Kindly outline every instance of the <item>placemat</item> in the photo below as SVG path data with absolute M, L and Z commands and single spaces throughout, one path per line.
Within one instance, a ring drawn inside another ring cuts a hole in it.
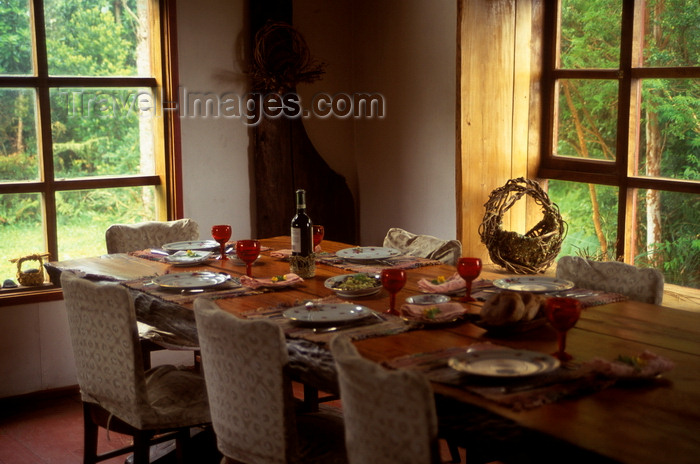
M 212 288 L 194 292 L 183 292 L 176 290 L 163 289 L 152 282 L 153 277 L 149 277 L 128 281 L 119 282 L 128 288 L 145 293 L 160 300 L 182 305 L 186 304 L 193 303 L 195 299 L 201 296 L 205 296 L 210 299 L 230 298 L 235 297 L 260 294 L 270 290 L 266 288 L 254 289 L 247 287 L 234 286 L 226 283 Z
M 369 263 L 355 263 L 344 260 L 333 255 L 328 255 L 322 255 L 316 260 L 320 263 L 345 270 L 354 272 L 375 273 L 380 273 L 382 269 L 388 268 L 405 269 L 412 269 L 427 266 L 440 265 L 444 263 L 436 260 L 410 256 L 401 256 L 374 261 Z
M 548 403 L 593 393 L 613 385 L 616 381 L 600 376 L 587 365 L 571 364 L 561 367 L 550 373 L 513 379 L 485 378 L 461 373 L 449 367 L 447 363 L 449 358 L 464 355 L 470 347 L 452 347 L 444 350 L 403 356 L 385 363 L 388 367 L 413 369 L 423 372 L 429 380 L 454 386 L 478 395 L 514 410 L 523 410 L 536 408 Z
M 298 324 L 284 317 L 282 313 L 291 307 L 304 304 L 306 302 L 298 302 L 294 304 L 288 304 L 262 308 L 242 313 L 241 316 L 247 319 L 267 319 L 279 325 L 289 338 L 302 339 L 321 344 L 327 344 L 335 334 L 342 334 L 356 340 L 402 333 L 418 327 L 407 323 L 397 316 L 386 314 L 375 313 L 376 316 L 368 317 L 354 323 L 337 325 L 335 330 L 330 330 L 326 327 L 321 326 L 316 328 Z M 351 303 L 333 296 L 313 301 L 319 304 L 328 303 Z
M 545 296 L 562 296 L 574 298 L 580 301 L 583 308 L 607 304 L 617 302 L 625 301 L 630 298 L 622 294 L 597 290 L 593 290 L 575 287 L 569 290 L 545 294 Z M 483 279 L 478 287 L 475 285 L 472 292 L 472 297 L 479 301 L 486 301 L 490 296 L 503 290 L 493 285 L 492 281 Z

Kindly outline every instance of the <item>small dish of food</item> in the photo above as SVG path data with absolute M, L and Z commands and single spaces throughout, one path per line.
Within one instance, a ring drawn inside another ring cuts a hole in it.
M 329 278 L 325 281 L 325 287 L 335 292 L 338 296 L 350 298 L 361 297 L 373 295 L 379 292 L 382 288 L 381 279 L 378 274 L 358 273 L 354 274 L 341 275 Z

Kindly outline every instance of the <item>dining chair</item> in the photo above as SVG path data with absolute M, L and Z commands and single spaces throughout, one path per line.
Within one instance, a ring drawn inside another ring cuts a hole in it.
M 171 221 L 149 221 L 131 224 L 113 224 L 105 231 L 105 238 L 108 253 L 125 253 L 152 248 L 160 248 L 163 244 L 179 241 L 195 240 L 199 238 L 199 228 L 197 222 L 188 218 Z M 193 351 L 195 365 L 198 365 L 198 347 L 182 346 L 177 344 L 157 341 L 150 337 L 147 329 L 140 336 L 144 358 L 144 367 L 149 368 L 151 364 L 151 352 L 160 350 Z
M 149 463 L 149 446 L 175 438 L 178 462 L 186 462 L 190 428 L 206 426 L 211 422 L 204 378 L 199 374 L 170 365 L 162 365 L 145 371 L 142 362 L 134 305 L 128 290 L 120 284 L 112 282 L 93 282 L 68 271 L 63 271 L 61 279 L 83 409 L 84 423 L 84 463 L 94 463 L 132 452 L 134 464 Z M 98 427 L 133 437 L 133 445 L 97 455 Z
M 457 261 L 461 256 L 462 248 L 461 242 L 457 240 L 446 240 L 428 235 L 419 235 L 412 233 L 400 228 L 390 228 L 383 241 L 383 246 L 397 249 L 407 255 L 432 259 L 448 264 L 456 265 Z
M 329 344 L 337 366 L 341 400 L 345 419 L 345 438 L 349 464 L 396 464 L 418 464 L 439 463 L 438 428 L 432 389 L 427 379 L 418 371 L 400 370 L 390 371 L 360 356 L 349 338 L 337 334 Z
M 603 262 L 590 260 L 577 256 L 563 256 L 557 261 L 556 278 L 572 281 L 578 287 L 593 290 L 598 290 L 623 294 L 633 300 L 653 304 L 662 304 L 664 289 L 664 277 L 661 271 L 651 268 L 641 268 L 621 262 L 613 261 Z
M 346 463 L 342 416 L 337 408 L 327 406 L 314 413 L 298 413 L 288 372 L 288 356 L 284 334 L 279 326 L 269 320 L 244 320 L 222 310 L 213 301 L 200 297 L 195 300 L 194 309 L 202 356 L 202 368 L 205 377 L 211 408 L 213 425 L 219 450 L 229 462 L 242 462 L 248 464 L 318 463 L 325 464 Z
M 113 224 L 105 231 L 105 236 L 108 253 L 125 253 L 152 248 L 159 248 L 164 244 L 178 241 L 199 240 L 199 226 L 194 220 L 186 218 L 172 221 L 149 221 L 131 224 Z

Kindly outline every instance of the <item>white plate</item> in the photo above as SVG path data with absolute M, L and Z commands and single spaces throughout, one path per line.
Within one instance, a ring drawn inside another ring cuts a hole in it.
M 450 299 L 448 296 L 441 294 L 429 294 L 414 295 L 406 298 L 406 302 L 410 304 L 429 305 L 434 304 L 438 304 L 450 301 Z
M 187 255 L 187 251 L 179 251 L 171 255 L 165 256 L 164 261 L 174 265 L 175 266 L 190 266 L 200 264 L 210 259 L 213 253 L 208 251 L 189 250 L 192 256 Z
M 352 248 L 347 248 L 336 252 L 336 256 L 340 258 L 352 261 L 369 261 L 389 258 L 398 256 L 402 253 L 398 250 L 393 248 L 379 247 L 354 247 Z
M 329 324 L 348 323 L 362 319 L 371 315 L 372 311 L 368 308 L 363 306 L 346 303 L 339 303 L 337 304 L 317 304 L 309 306 L 304 305 L 291 308 L 283 312 L 284 317 L 294 321 L 312 324 Z
M 543 293 L 557 291 L 562 291 L 570 289 L 574 287 L 574 283 L 570 281 L 548 277 L 540 276 L 534 276 L 530 277 L 511 277 L 502 279 L 494 280 L 493 285 L 504 290 L 519 291 L 523 291 L 537 293 Z
M 328 278 L 324 283 L 325 287 L 335 292 L 338 296 L 347 298 L 369 296 L 378 293 L 382 288 L 382 286 L 379 275 L 373 274 L 358 273 L 356 274 L 347 274 Z M 375 279 L 377 285 L 371 287 L 349 290 L 343 290 L 336 287 L 341 284 L 349 277 L 358 275 L 366 275 Z
M 559 367 L 560 363 L 556 358 L 547 354 L 527 350 L 505 349 L 489 349 L 468 353 L 459 357 L 453 357 L 448 360 L 448 365 L 457 371 L 474 375 L 490 377 L 522 377 L 546 373 L 554 370 Z
M 180 251 L 195 250 L 210 251 L 217 250 L 221 247 L 219 245 L 216 241 L 210 240 L 196 240 L 194 241 L 188 241 L 174 242 L 163 245 L 162 248 L 167 251 L 171 252 Z
M 231 280 L 230 275 L 204 271 L 202 272 L 191 272 L 173 273 L 160 276 L 153 279 L 153 282 L 163 288 L 178 289 L 194 289 L 214 287 L 222 284 Z

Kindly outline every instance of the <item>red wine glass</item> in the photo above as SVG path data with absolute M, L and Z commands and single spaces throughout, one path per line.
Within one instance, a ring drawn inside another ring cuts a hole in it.
M 258 258 L 260 250 L 260 242 L 257 240 L 238 240 L 236 243 L 236 251 L 238 258 L 246 263 L 246 274 L 248 277 L 252 277 L 252 263 Z
M 323 225 L 317 225 L 315 224 L 312 226 L 313 230 L 313 239 L 314 251 L 318 245 L 319 246 L 322 241 L 324 237 L 324 233 L 325 233 Z
M 475 301 L 471 294 L 472 281 L 479 276 L 482 268 L 482 263 L 479 258 L 463 257 L 458 260 L 457 267 L 458 274 L 466 281 L 466 293 L 461 301 L 466 302 Z
M 220 245 L 220 257 L 216 258 L 223 261 L 228 259 L 225 252 L 225 248 L 226 242 L 230 239 L 232 232 L 231 225 L 213 225 L 211 232 L 213 237 Z
M 567 331 L 574 327 L 580 316 L 581 310 L 581 306 L 579 301 L 573 298 L 555 297 L 547 299 L 545 303 L 545 313 L 549 322 L 557 332 L 558 346 L 558 351 L 552 354 L 558 359 L 563 362 L 571 360 L 572 356 L 565 351 Z
M 383 269 L 381 273 L 381 281 L 383 286 L 390 294 L 390 303 L 388 313 L 398 315 L 400 314 L 396 311 L 395 306 L 396 295 L 404 286 L 406 282 L 406 272 L 402 269 L 395 269 L 391 268 L 389 269 Z

